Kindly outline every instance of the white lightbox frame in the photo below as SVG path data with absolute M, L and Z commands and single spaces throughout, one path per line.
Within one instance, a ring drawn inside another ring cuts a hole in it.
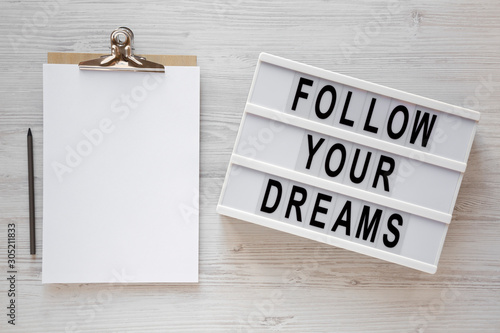
M 217 208 L 218 213 L 324 243 L 336 246 L 433 274 L 436 270 L 449 223 L 451 222 L 452 214 L 472 144 L 480 114 L 475 111 L 426 98 L 318 68 L 268 54 L 262 53 L 259 58 L 233 151 Z M 451 200 L 451 210 L 444 212 L 402 201 L 343 184 L 334 183 L 327 180 L 271 164 L 239 154 L 236 149 L 241 138 L 247 114 L 255 115 L 326 135 L 332 135 L 343 140 L 384 151 L 407 158 L 422 159 L 427 163 L 460 173 L 456 189 Z M 319 189 L 323 189 L 428 219 L 444 224 L 446 230 L 438 245 L 434 262 L 424 262 L 393 253 L 290 224 L 279 221 L 229 206 L 224 204 L 226 189 L 231 179 L 231 171 L 235 166 L 239 166 L 312 186 Z M 449 158 L 413 148 L 378 139 L 297 116 L 251 102 L 256 87 L 259 70 L 263 64 L 272 65 L 313 77 L 330 81 L 419 106 L 474 122 L 467 145 L 461 148 L 466 152 L 463 160 Z

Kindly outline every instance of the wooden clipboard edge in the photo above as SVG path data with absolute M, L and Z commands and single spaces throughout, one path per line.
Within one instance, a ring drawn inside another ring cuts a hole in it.
M 104 54 L 92 53 L 74 53 L 52 52 L 48 52 L 47 59 L 49 64 L 77 64 L 83 61 L 94 59 L 96 59 Z M 189 55 L 143 55 L 146 59 L 155 62 L 162 64 L 165 66 L 197 66 L 197 56 Z

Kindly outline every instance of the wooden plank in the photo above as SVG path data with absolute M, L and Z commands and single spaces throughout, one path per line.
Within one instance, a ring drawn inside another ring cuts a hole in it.
M 0 110 L 0 292 L 0 332 L 212 332 L 216 333 L 255 332 L 344 332 L 348 333 L 437 332 L 479 333 L 500 331 L 500 169 L 497 164 L 500 159 L 500 59 L 499 55 L 500 7 L 497 0 L 392 1 L 388 0 L 341 1 L 299 0 L 280 2 L 251 0 L 206 2 L 195 0 L 141 3 L 124 0 L 117 2 L 53 1 L 2 1 L 0 5 L 3 20 L 0 29 L 5 42 L 0 49 L 0 95 L 2 103 Z M 263 51 L 448 103 L 474 108 L 482 115 L 436 275 L 432 275 L 220 215 L 215 210 L 259 54 Z M 173 54 L 196 54 L 202 70 L 200 180 L 200 283 L 196 285 L 41 285 L 43 209 L 42 164 L 43 148 L 42 65 L 47 60 L 47 51 L 82 52 L 107 51 L 110 32 L 124 22 L 130 23 L 136 37 L 136 49 L 144 53 Z M 32 128 L 34 139 L 37 251 L 36 258 L 29 255 L 26 141 L 27 126 Z M 16 327 L 7 323 L 7 223 L 16 223 L 17 313 Z

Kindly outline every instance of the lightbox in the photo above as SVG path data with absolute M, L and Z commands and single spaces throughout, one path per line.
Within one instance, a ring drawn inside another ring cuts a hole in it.
M 258 62 L 220 198 L 217 211 L 222 214 L 403 265 L 430 273 L 435 272 L 452 214 L 480 115 L 474 111 L 440 102 L 317 68 L 268 54 L 262 53 Z

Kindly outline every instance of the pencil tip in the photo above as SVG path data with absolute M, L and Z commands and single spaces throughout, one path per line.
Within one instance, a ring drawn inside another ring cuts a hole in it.
M 28 132 L 28 136 L 32 136 L 31 130 L 29 127 Z

